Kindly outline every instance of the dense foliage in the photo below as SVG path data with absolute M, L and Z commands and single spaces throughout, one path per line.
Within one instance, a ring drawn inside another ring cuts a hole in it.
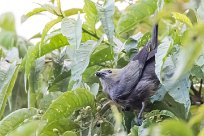
M 39 4 L 39 7 L 22 16 L 22 22 L 37 14 L 44 12 L 56 17 L 46 24 L 43 30 L 28 40 L 18 35 L 15 26 L 15 20 L 12 13 L 5 13 L 0 16 L 0 132 L 0 136 L 29 136 L 34 135 L 47 136 L 64 135 L 62 136 L 89 135 L 100 135 L 104 136 L 111 135 L 121 135 L 138 136 L 154 135 L 185 136 L 204 135 L 204 124 L 203 87 L 202 87 L 204 76 L 204 13 L 204 0 L 197 1 L 179 0 L 140 0 L 136 1 L 110 0 L 102 0 L 95 2 L 91 0 L 84 0 L 84 5 L 83 9 L 75 8 L 62 11 L 60 0 L 52 0 L 48 3 L 44 4 Z M 150 39 L 152 26 L 157 21 L 159 25 L 159 39 L 160 43 L 156 55 L 156 73 L 161 83 L 161 85 L 157 92 L 151 99 L 152 105 L 152 110 L 144 114 L 143 126 L 135 126 L 135 113 L 122 111 L 120 107 L 110 103 L 106 97 L 102 92 L 99 81 L 95 76 L 95 72 L 103 68 L 120 68 L 126 65 L 134 54 Z M 118 3 L 124 3 L 129 4 L 124 11 L 120 10 Z M 36 44 L 32 43 L 33 38 L 38 41 Z

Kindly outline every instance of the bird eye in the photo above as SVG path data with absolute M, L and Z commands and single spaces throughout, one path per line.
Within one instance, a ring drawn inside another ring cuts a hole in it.
M 108 70 L 108 73 L 112 73 L 112 71 L 110 70 Z

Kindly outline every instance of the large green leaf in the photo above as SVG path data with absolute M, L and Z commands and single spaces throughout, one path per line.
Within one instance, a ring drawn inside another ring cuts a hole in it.
M 71 48 L 78 49 L 81 43 L 82 33 L 82 22 L 79 17 L 78 17 L 77 21 L 71 18 L 64 18 L 62 21 L 61 26 L 61 30 L 62 34 L 68 38 L 69 43 L 71 46 Z
M 90 92 L 85 89 L 79 89 L 72 91 L 68 91 L 63 94 L 60 96 L 54 101 L 52 103 L 49 107 L 48 109 L 43 116 L 42 119 L 47 119 L 50 123 L 53 121 L 57 120 L 61 118 L 68 117 L 76 110 L 83 108 L 81 107 L 91 106 L 93 109 L 94 111 L 95 106 L 94 97 Z
M 172 44 L 172 39 L 170 37 L 166 37 L 161 43 L 158 47 L 157 52 L 155 55 L 155 62 L 156 60 L 155 68 L 155 72 L 161 83 L 163 83 L 163 80 L 165 80 L 165 77 L 161 77 L 165 74 L 162 74 L 162 71 L 164 70 L 162 70 L 164 63 L 165 62 L 168 55 L 168 51 L 169 51 L 171 46 L 173 43 Z
M 118 22 L 117 27 L 117 33 L 121 34 L 125 32 L 127 32 L 135 28 L 138 23 L 144 19 L 144 18 L 149 16 L 153 14 L 157 7 L 157 0 L 142 0 L 137 3 L 129 6 L 121 16 Z
M 13 112 L 0 121 L 0 136 L 4 136 L 10 133 L 16 128 L 22 124 L 25 120 L 30 118 L 37 114 L 37 109 L 33 108 L 28 109 L 26 108 L 22 108 L 24 109 L 20 109 Z
M 158 135 L 162 135 L 177 136 L 193 136 L 193 133 L 190 127 L 185 124 L 184 122 L 177 120 L 165 120 L 167 121 L 163 121 L 163 122 L 158 124 L 157 126 L 153 127 L 151 131 L 149 131 L 149 135 L 151 136 Z
M 3 61 L 1 62 L 0 63 L 0 67 L 1 65 L 0 70 L 0 118 L 2 118 L 2 116 L 3 116 L 7 101 L 9 96 L 11 95 L 12 91 L 13 88 L 18 74 L 19 69 L 19 65 L 15 62 L 12 64 L 8 64 L 7 62 Z
M 190 70 L 193 66 L 198 58 L 201 54 L 204 46 L 203 37 L 204 39 L 204 34 L 203 30 L 204 28 L 204 24 L 202 23 L 196 25 L 189 30 L 183 38 L 183 42 L 182 44 L 184 45 L 179 55 L 178 62 L 179 65 L 175 71 L 174 76 L 172 77 L 174 81 L 175 81 L 185 74 L 190 71 Z
M 114 11 L 114 0 L 107 0 L 105 4 L 102 6 L 98 4 L 96 5 L 100 19 L 105 32 L 107 36 L 110 43 L 114 42 L 113 41 L 114 29 L 114 25 L 112 17 L 113 17 Z
M 95 48 L 99 43 L 98 43 L 95 41 L 87 41 L 87 42 L 81 45 L 79 49 L 75 50 L 74 54 L 70 55 L 69 55 L 73 62 L 72 63 L 71 72 L 72 76 L 72 80 L 77 81 L 75 80 L 81 79 L 82 72 L 83 73 L 86 69 L 89 64 L 90 58 L 90 57 L 92 53 Z M 69 49 L 68 52 L 70 51 Z
M 180 50 L 177 50 L 178 46 L 175 46 L 174 48 L 175 52 L 171 51 L 172 49 L 172 39 L 170 38 L 165 38 L 161 44 L 159 46 L 156 55 L 156 65 L 155 71 L 162 85 L 162 90 L 155 94 L 157 95 L 154 96 L 154 100 L 156 97 L 157 101 L 163 100 L 160 98 L 163 98 L 166 93 L 166 92 L 177 102 L 181 104 L 183 104 L 185 111 L 185 117 L 187 117 L 189 112 L 190 106 L 190 99 L 189 94 L 190 82 L 188 78 L 188 74 L 183 77 L 175 82 L 172 78 L 176 68 L 177 67 L 181 64 L 178 63 L 178 51 Z
M 85 21 L 86 19 L 85 23 L 88 27 L 90 31 L 95 32 L 96 30 L 95 26 L 96 24 L 99 20 L 99 16 L 97 11 L 96 6 L 94 2 L 90 0 L 84 0 L 85 4 L 83 8 L 83 9 L 85 13 Z
M 9 132 L 8 136 L 31 136 L 36 135 L 36 133 L 40 132 L 45 125 L 46 125 L 46 121 L 38 120 L 32 120 L 25 122 L 19 126 L 10 133 Z

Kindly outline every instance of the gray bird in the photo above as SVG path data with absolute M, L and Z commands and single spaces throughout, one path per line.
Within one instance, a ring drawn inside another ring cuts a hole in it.
M 126 66 L 120 69 L 103 69 L 100 71 L 96 72 L 96 76 L 98 76 L 100 80 L 103 90 L 108 96 L 109 98 L 115 102 L 120 105 L 125 109 L 130 109 L 137 110 L 139 109 L 140 111 L 137 118 L 137 124 L 140 125 L 142 124 L 142 114 L 145 108 L 145 106 L 150 97 L 154 94 L 156 90 L 157 90 L 160 83 L 155 73 L 155 54 L 157 49 L 158 39 L 158 24 L 156 24 L 153 29 L 152 38 L 148 42 L 133 58 Z

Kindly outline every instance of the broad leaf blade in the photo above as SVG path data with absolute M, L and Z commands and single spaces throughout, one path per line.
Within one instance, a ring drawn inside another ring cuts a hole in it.
M 36 8 L 22 16 L 21 19 L 21 21 L 22 23 L 26 21 L 28 18 L 32 16 L 40 13 L 46 11 L 46 9 L 41 7 L 40 8 Z
M 15 64 L 17 63 L 15 62 L 12 64 L 11 65 L 6 62 L 0 62 L 0 67 L 1 65 L 0 70 L 0 119 L 3 116 L 7 101 L 9 96 L 11 95 L 12 91 L 13 88 L 18 74 L 19 69 L 19 65 Z
M 133 5 L 130 5 L 125 11 L 120 18 L 117 25 L 117 33 L 121 34 L 130 30 L 134 29 L 136 25 L 137 24 L 144 19 L 144 18 L 149 16 L 153 14 L 157 7 L 157 0 L 143 0 Z
M 114 31 L 114 25 L 112 17 L 114 13 L 114 0 L 107 0 L 107 2 L 102 6 L 98 5 L 98 4 L 96 5 L 100 19 L 102 23 L 104 30 L 107 36 L 110 43 L 114 42 L 113 41 Z
M 20 109 L 13 112 L 7 116 L 2 120 L 0 122 L 0 131 L 1 129 L 0 134 L 1 136 L 5 136 L 5 135 L 10 133 L 11 132 L 27 119 L 28 119 L 37 114 L 37 109 L 33 108 L 28 109 L 26 108 L 22 108 L 24 109 Z
M 42 118 L 48 120 L 48 122 L 53 122 L 51 121 L 57 120 L 63 117 L 69 117 L 74 111 L 79 109 L 83 107 L 90 106 L 93 108 L 94 108 L 94 96 L 88 91 L 84 89 L 79 89 L 72 91 L 68 91 L 66 92 L 55 100 L 49 107 L 47 111 L 45 113 Z
M 77 49 L 78 49 L 81 43 L 82 33 L 82 22 L 78 17 L 78 20 L 77 21 L 73 19 L 69 18 L 64 18 L 62 21 L 61 27 L 61 31 L 63 35 L 67 37 L 70 45 L 71 45 L 72 48 Z

